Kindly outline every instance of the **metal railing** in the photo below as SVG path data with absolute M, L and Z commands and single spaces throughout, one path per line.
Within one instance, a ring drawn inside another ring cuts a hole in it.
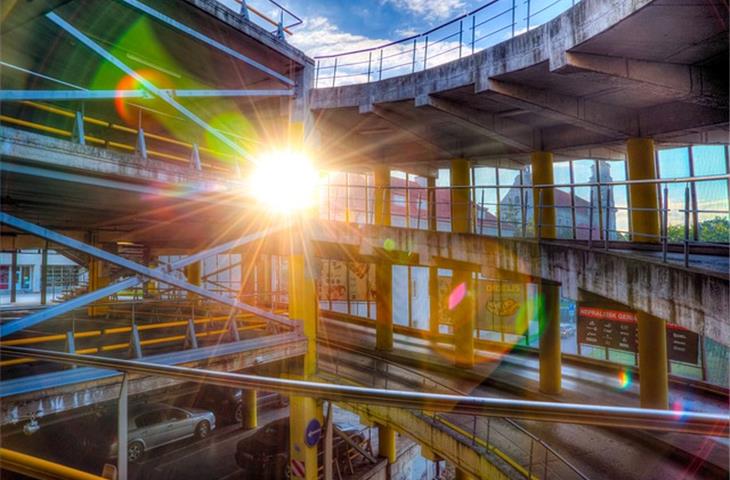
M 170 377 L 201 384 L 209 384 L 345 402 L 368 403 L 393 407 L 468 415 L 506 417 L 520 419 L 624 428 L 682 432 L 716 436 L 727 436 L 730 431 L 730 419 L 727 415 L 682 411 L 676 411 L 595 405 L 590 405 L 454 395 L 360 387 L 295 380 L 150 363 L 142 361 L 95 356 L 0 345 L 0 356 L 31 357 L 36 359 L 75 365 L 81 365 L 114 370 L 119 372 Z
M 727 247 L 730 238 L 723 237 L 722 228 L 715 232 L 704 231 L 703 223 L 709 221 L 730 224 L 729 198 L 730 174 L 695 177 L 671 178 L 664 179 L 529 185 L 490 185 L 438 187 L 408 186 L 375 187 L 371 185 L 327 184 L 322 187 L 320 218 L 364 224 L 375 223 L 375 200 L 390 204 L 391 225 L 419 229 L 435 228 L 441 231 L 451 231 L 452 211 L 457 207 L 467 212 L 471 233 L 502 238 L 545 238 L 548 228 L 555 230 L 554 240 L 578 240 L 590 247 L 621 248 L 621 244 L 631 245 L 638 235 L 646 243 L 661 246 L 662 261 L 668 261 L 668 254 L 679 247 L 685 266 L 689 265 L 690 254 L 694 248 Z M 631 207 L 630 188 L 638 185 L 650 185 L 656 189 L 656 208 Z M 658 220 L 657 233 L 643 233 L 633 227 L 631 217 L 634 212 L 654 212 Z M 569 201 L 548 205 L 543 192 L 560 190 L 568 195 Z M 704 208 L 697 198 L 704 188 L 716 198 L 720 208 Z M 466 204 L 453 201 L 451 191 L 469 189 L 469 199 Z M 556 223 L 543 220 L 547 209 L 554 209 Z M 344 190 L 346 199 L 338 201 Z M 684 189 L 677 195 L 677 186 Z M 576 191 L 586 192 L 585 198 Z
M 468 420 L 471 430 L 458 424 L 454 419 L 449 419 L 446 414 L 424 411 L 420 413 L 449 430 L 470 440 L 475 447 L 488 450 L 503 460 L 518 473 L 524 477 L 530 479 L 541 470 L 542 478 L 565 478 L 554 474 L 548 475 L 554 467 L 549 468 L 550 460 L 561 464 L 576 477 L 585 480 L 589 478 L 545 442 L 511 419 L 504 417 L 486 417 L 486 430 L 475 415 Z M 334 347 L 329 339 L 317 341 L 331 349 L 340 350 L 370 359 L 374 362 L 371 370 L 370 387 L 376 387 L 383 384 L 387 390 L 389 383 L 389 375 L 394 374 L 393 370 L 404 372 L 406 380 L 414 386 L 458 395 L 468 394 L 424 375 L 418 371 L 372 354 L 344 346 L 338 342 Z M 341 364 L 346 363 L 344 359 L 339 358 L 334 362 L 334 369 L 325 369 L 339 378 L 345 378 L 354 382 L 363 382 L 363 377 L 348 377 L 343 374 Z M 522 458 L 518 462 L 514 457 L 498 447 L 498 442 L 508 442 L 507 448 L 529 454 L 526 459 Z M 543 461 L 539 470 L 537 450 L 544 449 Z M 519 440 L 527 440 L 529 447 L 524 447 Z M 522 438 L 516 440 L 512 439 L 515 433 Z M 326 365 L 319 361 L 320 368 Z M 385 369 L 380 368 L 384 365 Z
M 492 0 L 482 6 L 427 31 L 376 47 L 342 53 L 316 56 L 315 88 L 333 87 L 342 85 L 364 83 L 412 73 L 467 56 L 527 31 L 546 22 L 575 4 L 575 0 Z

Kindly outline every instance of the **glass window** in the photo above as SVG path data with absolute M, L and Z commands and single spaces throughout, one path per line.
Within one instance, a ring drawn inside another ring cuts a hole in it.
M 694 170 L 695 176 L 718 175 L 725 174 L 727 167 L 726 155 L 727 153 L 726 146 L 722 145 L 698 145 L 692 147 Z
M 170 409 L 165 411 L 164 418 L 171 421 L 180 421 L 188 418 L 190 416 L 185 412 L 178 409 Z
M 681 147 L 683 148 L 678 148 L 659 150 L 658 154 L 659 172 L 660 178 L 675 178 L 690 177 L 689 161 L 689 151 L 687 147 Z
M 154 425 L 163 422 L 163 411 L 159 410 L 149 412 L 142 414 L 135 418 L 135 423 L 138 428 L 142 428 Z

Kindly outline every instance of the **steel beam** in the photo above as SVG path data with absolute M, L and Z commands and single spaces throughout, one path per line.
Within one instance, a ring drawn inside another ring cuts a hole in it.
M 160 12 L 137 0 L 121 0 L 126 4 L 184 33 L 253 67 L 267 74 L 288 85 L 295 85 L 294 81 L 266 66 L 195 30 L 167 16 Z
M 672 431 L 726 437 L 730 431 L 730 416 L 723 414 L 579 404 L 487 397 L 481 397 L 361 387 L 331 383 L 323 383 L 208 370 L 89 355 L 82 355 L 31 348 L 0 346 L 0 356 L 27 357 L 48 361 L 88 366 L 128 373 L 169 377 L 202 384 L 213 384 L 227 387 L 259 390 L 295 396 L 310 397 L 335 401 L 458 414 L 502 417 L 540 421 L 663 431 Z
M 134 90 L 0 90 L 0 101 L 66 101 L 89 100 L 109 100 L 123 98 L 136 98 L 151 99 L 155 97 L 148 91 L 140 89 Z M 193 90 L 159 89 L 171 97 L 176 98 L 210 98 L 233 97 L 271 97 L 294 96 L 294 90 L 268 89 L 252 90 L 248 89 L 236 90 L 217 90 L 213 89 L 205 90 Z
M 45 239 L 50 242 L 65 246 L 85 253 L 93 257 L 132 271 L 140 275 L 165 283 L 237 309 L 246 311 L 262 318 L 296 328 L 300 323 L 284 316 L 273 313 L 206 290 L 179 279 L 165 271 L 148 267 L 111 253 L 20 219 L 4 212 L 0 212 L 0 222 L 15 228 Z M 212 249 L 205 254 L 213 254 L 228 250 L 243 243 L 241 239 L 237 239 Z M 199 260 L 204 256 L 203 252 L 183 259 L 186 265 Z M 266 234 L 273 230 L 267 230 Z
M 186 117 L 193 122 L 227 145 L 234 151 L 241 155 L 246 159 L 251 160 L 249 152 L 216 129 L 212 127 L 199 117 L 187 108 L 176 101 L 164 90 L 158 88 L 135 70 L 131 68 L 91 39 L 85 34 L 69 23 L 54 12 L 48 12 L 46 17 L 81 43 L 137 81 L 147 90 L 167 103 Z

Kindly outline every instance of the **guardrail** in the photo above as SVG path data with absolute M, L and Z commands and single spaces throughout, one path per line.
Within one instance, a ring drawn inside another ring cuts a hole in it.
M 214 384 L 220 386 L 262 391 L 344 402 L 367 403 L 401 408 L 477 416 L 490 416 L 529 420 L 663 431 L 671 431 L 725 437 L 730 433 L 730 416 L 718 414 L 701 413 L 682 410 L 676 411 L 595 405 L 589 405 L 453 395 L 349 386 L 208 370 L 178 366 L 146 363 L 142 361 L 66 353 L 21 347 L 11 347 L 0 345 L 0 356 L 32 357 L 36 359 L 75 365 L 81 365 L 127 373 L 163 376 L 201 384 Z
M 487 417 L 486 434 L 485 439 L 478 433 L 477 416 L 472 417 L 471 421 L 472 429 L 468 431 L 439 414 L 422 410 L 422 414 L 450 430 L 471 440 L 474 445 L 487 449 L 509 464 L 515 471 L 524 477 L 530 479 L 535 478 L 532 473 L 537 473 L 536 450 L 544 448 L 544 457 L 542 466 L 543 478 L 548 478 L 548 468 L 550 457 L 567 467 L 576 477 L 587 480 L 587 476 L 546 443 L 509 418 L 495 418 Z M 417 378 L 421 380 L 414 383 L 423 388 L 431 384 L 442 390 L 452 394 L 461 395 L 468 394 L 424 375 L 420 372 L 375 355 L 360 351 L 329 340 L 318 340 L 318 343 L 325 345 L 331 349 L 341 350 L 371 359 L 375 362 L 372 369 L 371 387 L 376 387 L 379 383 L 380 374 L 384 374 L 386 390 L 388 385 L 390 370 L 394 368 L 406 373 L 411 381 Z M 496 437 L 500 435 L 520 451 L 522 447 L 508 436 L 515 432 L 529 440 L 529 455 L 526 461 L 519 463 L 513 458 L 497 447 L 494 442 Z M 341 372 L 340 365 L 343 359 L 338 359 L 334 364 L 334 375 L 338 378 L 345 378 L 356 383 L 361 380 L 345 376 Z M 378 370 L 381 365 L 385 365 L 385 371 Z M 554 478 L 555 474 L 549 475 Z
M 116 478 L 116 471 L 110 475 L 99 476 L 46 460 L 19 452 L 5 448 L 0 448 L 0 463 L 4 469 L 34 478 L 53 479 L 84 480 L 108 480 L 112 478 Z
M 367 224 L 374 224 L 376 198 L 382 203 L 390 202 L 391 225 L 412 228 L 451 231 L 451 213 L 456 206 L 467 212 L 471 233 L 506 238 L 544 238 L 543 231 L 547 226 L 556 230 L 555 240 L 583 240 L 590 247 L 615 248 L 614 242 L 629 244 L 635 234 L 631 224 L 631 212 L 656 212 L 659 222 L 659 234 L 641 233 L 651 243 L 661 245 L 662 259 L 666 263 L 671 246 L 680 246 L 685 266 L 689 265 L 690 248 L 705 247 L 727 247 L 730 237 L 715 241 L 706 240 L 708 233 L 703 231 L 703 221 L 716 220 L 730 224 L 730 210 L 702 208 L 697 199 L 698 191 L 704 188 L 719 190 L 718 203 L 729 205 L 730 174 L 646 180 L 526 185 L 492 185 L 432 187 L 424 186 L 400 186 L 376 187 L 372 185 L 328 184 L 321 188 L 322 218 Z M 628 189 L 635 185 L 653 185 L 656 189 L 657 209 L 631 207 Z M 569 195 L 569 204 L 546 205 L 543 193 L 561 189 Z M 453 200 L 450 192 L 469 190 L 467 202 Z M 556 210 L 556 223 L 543 222 L 543 213 L 550 208 Z M 685 186 L 680 199 L 676 197 L 676 184 Z M 585 192 L 585 197 L 576 194 L 576 190 Z M 625 227 L 618 225 L 618 216 Z
M 367 83 L 419 71 L 469 55 L 527 31 L 549 20 L 575 4 L 575 0 L 492 0 L 478 8 L 424 32 L 376 47 L 335 54 L 316 56 L 315 88 L 333 87 L 348 84 Z

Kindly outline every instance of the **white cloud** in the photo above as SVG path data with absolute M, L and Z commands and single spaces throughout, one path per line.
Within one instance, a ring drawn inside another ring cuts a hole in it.
M 396 8 L 403 10 L 411 14 L 420 15 L 426 15 L 429 19 L 440 20 L 444 20 L 449 18 L 458 16 L 465 5 L 464 0 L 380 0 L 384 3 L 390 3 Z
M 310 56 L 341 53 L 379 46 L 389 42 L 384 39 L 375 39 L 342 31 L 325 17 L 318 16 L 304 19 L 304 23 L 296 28 L 293 35 L 288 38 L 289 42 Z

